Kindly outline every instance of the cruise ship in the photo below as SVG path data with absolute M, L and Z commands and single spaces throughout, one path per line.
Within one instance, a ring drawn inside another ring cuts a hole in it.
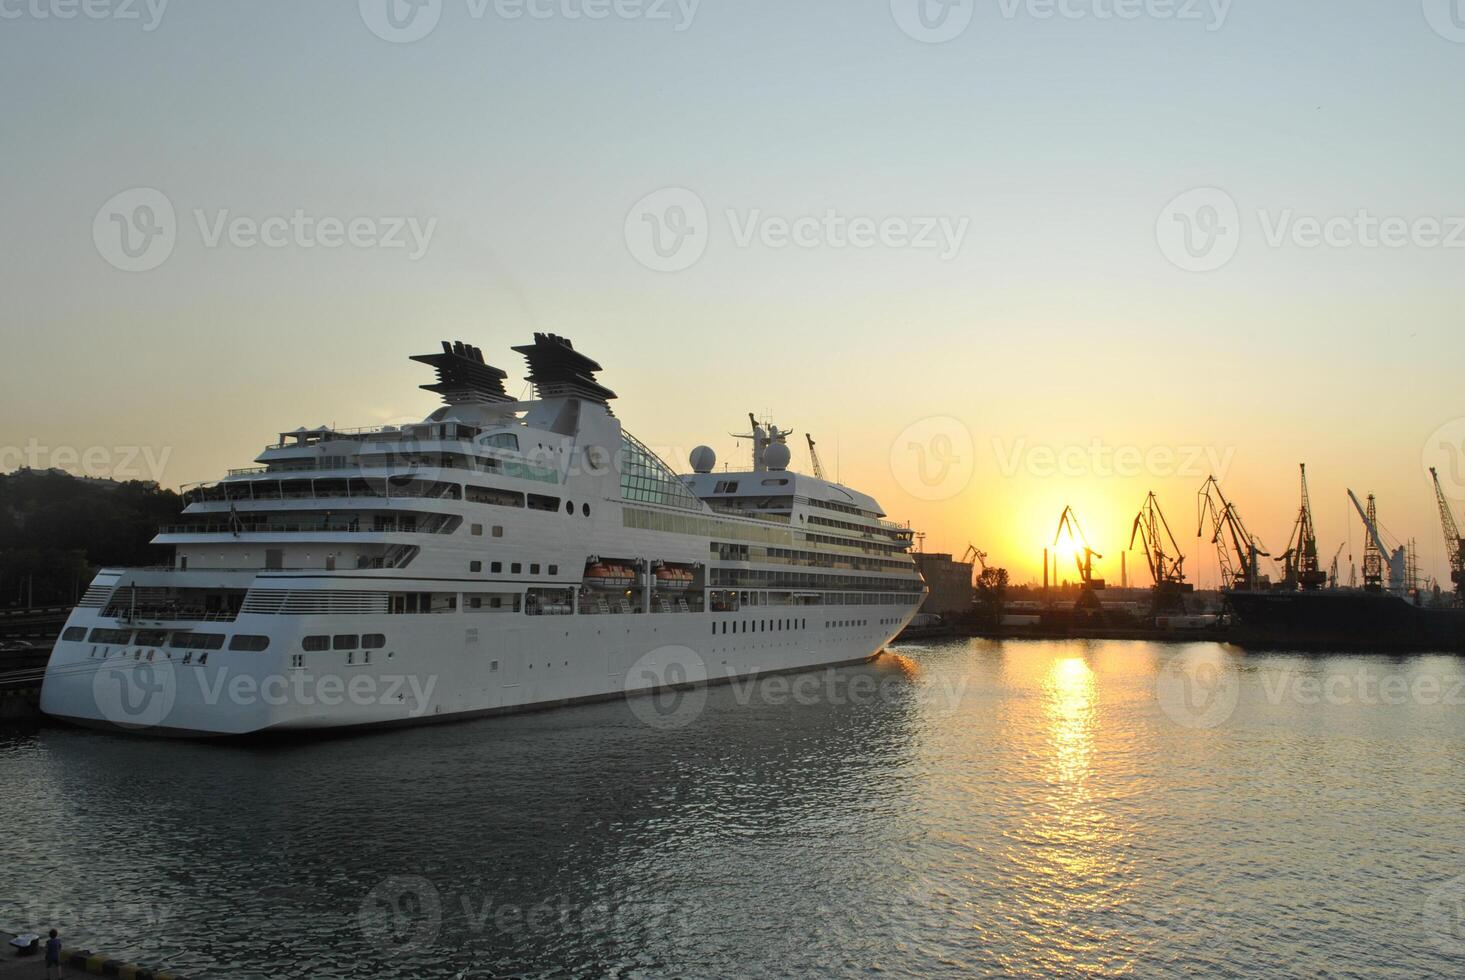
M 512 349 L 525 357 L 534 398 L 516 401 L 505 389 L 506 372 L 485 362 L 479 348 L 459 342 L 411 359 L 433 368 L 443 405 L 420 423 L 355 430 L 316 426 L 285 432 L 246 468 L 187 492 L 180 524 L 161 528 L 153 542 L 174 549 L 170 566 L 101 570 L 70 617 L 47 665 L 40 704 L 52 716 L 86 725 L 178 735 L 234 735 L 421 723 L 685 689 L 772 672 L 796 671 L 871 660 L 912 619 L 927 591 L 910 554 L 911 529 L 888 520 L 872 496 L 791 469 L 787 433 L 768 423 L 752 426 L 752 468 L 722 471 L 706 446 L 691 452 L 691 474 L 679 475 L 623 427 L 609 405 L 616 395 L 596 378 L 602 367 L 556 334 L 535 334 L 533 342 Z

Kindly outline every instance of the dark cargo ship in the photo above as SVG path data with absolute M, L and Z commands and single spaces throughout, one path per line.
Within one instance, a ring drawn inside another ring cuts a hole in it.
M 1341 589 L 1318 591 L 1230 591 L 1224 599 L 1235 620 L 1231 636 L 1236 643 L 1301 648 L 1353 650 L 1436 650 L 1465 651 L 1465 608 L 1416 605 L 1397 595 L 1381 591 Z

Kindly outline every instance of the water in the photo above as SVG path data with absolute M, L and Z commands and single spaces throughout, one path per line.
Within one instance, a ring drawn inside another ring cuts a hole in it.
M 0 731 L 4 863 L 0 924 L 60 926 L 102 951 L 172 967 L 192 977 L 349 976 L 481 977 L 528 973 L 707 976 L 878 973 L 900 976 L 1446 975 L 1465 971 L 1465 696 L 1459 658 L 1305 657 L 1124 642 L 1000 643 L 973 640 L 904 649 L 867 666 L 806 675 L 803 689 L 719 687 L 692 701 L 613 703 L 532 715 L 281 745 L 167 742 L 56 728 Z

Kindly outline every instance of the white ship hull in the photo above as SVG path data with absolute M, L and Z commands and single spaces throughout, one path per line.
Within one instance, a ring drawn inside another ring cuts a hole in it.
M 49 715 L 83 725 L 183 735 L 228 735 L 429 723 L 645 694 L 661 688 L 723 683 L 767 673 L 801 671 L 871 660 L 904 628 L 912 613 L 911 606 L 803 607 L 683 616 L 539 617 L 529 625 L 472 624 L 468 615 L 302 618 L 283 631 L 279 617 L 239 617 L 235 629 L 271 637 L 271 649 L 297 650 L 302 635 L 376 631 L 387 637 L 387 644 L 362 663 L 364 651 L 316 653 L 307 665 L 293 666 L 290 655 L 212 650 L 203 664 L 169 649 L 60 641 L 52 655 L 42 693 L 42 709 Z M 69 625 L 90 628 L 98 620 L 80 609 Z

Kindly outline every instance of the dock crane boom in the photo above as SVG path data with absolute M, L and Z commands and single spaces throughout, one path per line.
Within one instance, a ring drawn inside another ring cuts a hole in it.
M 806 433 L 806 437 L 814 475 L 817 479 L 824 480 L 825 478 L 823 468 L 816 451 L 816 444 L 810 433 Z
M 1134 521 L 1129 549 L 1133 548 L 1136 538 L 1141 541 L 1152 578 L 1155 585 L 1184 583 L 1183 563 L 1185 559 L 1161 510 L 1155 494 L 1151 491 Z
M 1152 610 L 1155 614 L 1171 612 L 1185 612 L 1182 594 L 1193 591 L 1193 586 L 1186 582 L 1183 570 L 1184 557 L 1161 509 L 1155 494 L 1150 491 L 1136 518 L 1133 526 L 1129 548 L 1133 548 L 1136 538 L 1141 541 L 1153 581 Z
M 1269 556 L 1258 540 L 1247 530 L 1236 509 L 1224 496 L 1216 478 L 1212 474 L 1198 493 L 1198 538 L 1206 528 L 1208 517 L 1212 528 L 1211 543 L 1216 545 L 1225 589 L 1256 589 L 1260 582 L 1258 558 Z
M 1369 495 L 1369 503 L 1366 509 L 1350 488 L 1348 495 L 1364 524 L 1368 547 L 1376 550 L 1376 560 L 1372 561 L 1367 548 L 1365 555 L 1364 588 L 1376 590 L 1382 587 L 1382 570 L 1380 566 L 1386 558 L 1388 563 L 1388 587 L 1390 592 L 1402 594 L 1406 590 L 1407 580 L 1405 567 L 1407 554 L 1405 547 L 1391 550 L 1383 540 L 1378 529 L 1373 495 Z
M 969 544 L 968 547 L 961 560 L 962 563 L 966 563 L 971 562 L 980 567 L 984 572 L 988 567 L 986 560 L 988 556 L 987 553 L 976 548 L 975 545 Z
M 1071 505 L 1066 507 L 1061 516 L 1055 535 L 1053 545 L 1057 546 L 1066 528 L 1071 542 L 1075 545 L 1074 556 L 1080 578 L 1085 588 L 1101 589 L 1105 586 L 1103 580 L 1095 580 L 1092 576 L 1092 559 L 1096 557 L 1102 559 L 1103 555 L 1093 550 L 1084 535 L 1075 513 Z
M 1451 577 L 1456 592 L 1461 598 L 1465 598 L 1465 540 L 1461 537 L 1449 503 L 1443 492 L 1436 469 L 1431 467 L 1429 471 L 1432 478 L 1444 534 Z
M 1281 557 L 1284 569 L 1284 586 L 1289 589 L 1318 590 L 1327 580 L 1327 574 L 1320 569 L 1315 532 L 1306 478 L 1305 464 L 1300 464 L 1301 484 L 1301 504 L 1287 549 Z

